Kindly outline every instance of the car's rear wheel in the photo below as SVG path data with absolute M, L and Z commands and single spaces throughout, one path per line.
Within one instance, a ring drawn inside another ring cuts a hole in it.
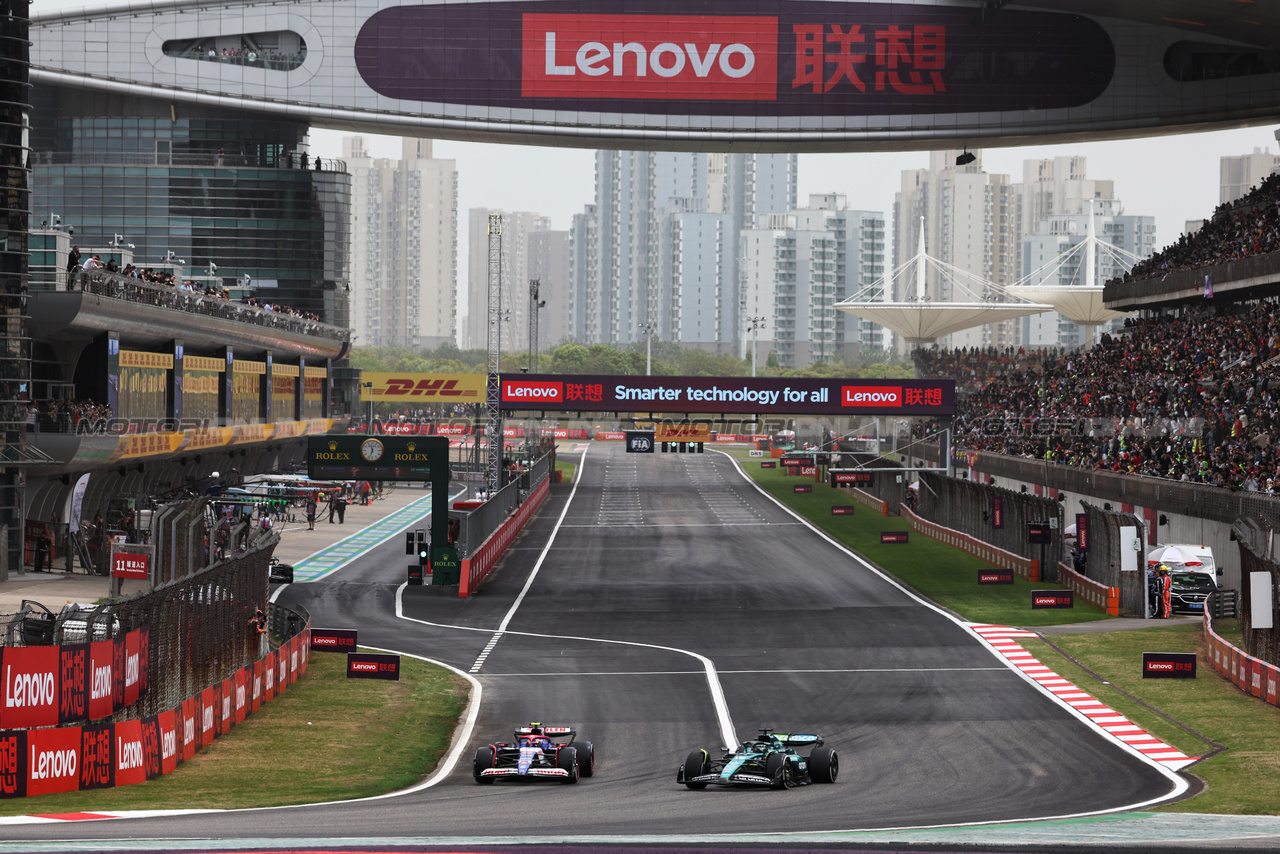
M 485 746 L 477 749 L 474 760 L 473 767 L 473 773 L 475 781 L 479 784 L 492 784 L 495 778 L 482 776 L 482 770 L 494 767 L 494 749 L 490 746 Z
M 837 780 L 839 766 L 837 753 L 832 747 L 816 747 L 811 752 L 808 759 L 809 777 L 816 783 L 833 783 Z
M 769 788 L 774 789 L 784 789 L 791 785 L 791 763 L 787 761 L 787 755 L 783 753 L 770 753 L 764 764 L 764 775 L 770 779 Z
M 578 756 L 576 750 L 569 745 L 558 750 L 556 756 L 557 767 L 567 772 L 568 776 L 562 779 L 562 783 L 573 784 L 577 782 L 579 778 L 579 773 Z
M 568 745 L 577 751 L 579 774 L 582 778 L 593 777 L 595 764 L 595 757 L 593 744 L 588 741 L 574 741 Z
M 703 749 L 696 749 L 688 755 L 683 766 L 683 776 L 686 786 L 693 790 L 701 790 L 707 787 L 707 782 L 690 782 L 691 777 L 700 776 L 709 773 L 709 760 L 707 752 Z

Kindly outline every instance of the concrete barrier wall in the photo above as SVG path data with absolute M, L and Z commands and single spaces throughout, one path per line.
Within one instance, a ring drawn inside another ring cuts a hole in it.
M 1039 561 L 1022 557 L 984 542 L 964 533 L 932 522 L 914 513 L 904 504 L 899 508 L 901 516 L 910 522 L 914 531 L 967 552 L 989 562 L 994 566 L 1011 570 L 1016 574 L 1030 581 L 1039 582 L 1041 577 Z
M 1280 706 L 1278 691 L 1280 684 L 1280 668 L 1247 654 L 1224 639 L 1214 631 L 1210 609 L 1206 607 L 1203 619 L 1203 631 L 1206 644 L 1205 654 L 1211 668 L 1240 688 L 1243 692 L 1274 706 Z
M 1107 586 L 1080 574 L 1067 564 L 1058 563 L 1058 584 L 1074 591 L 1076 596 L 1106 611 L 1110 616 L 1119 616 L 1120 598 L 1120 588 Z
M 857 488 L 845 487 L 839 487 L 839 490 L 857 503 L 868 507 L 882 516 L 889 516 L 889 507 L 888 503 L 865 491 Z

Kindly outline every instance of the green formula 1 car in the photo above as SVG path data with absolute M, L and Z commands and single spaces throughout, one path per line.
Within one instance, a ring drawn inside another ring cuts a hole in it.
M 781 789 L 811 783 L 835 783 L 838 773 L 838 756 L 833 748 L 823 746 L 823 739 L 813 734 L 776 734 L 770 729 L 761 729 L 757 738 L 742 743 L 736 751 L 725 749 L 719 759 L 714 759 L 706 749 L 697 749 L 691 752 L 677 773 L 677 783 L 692 789 L 704 789 L 709 785 L 739 785 L 767 787 Z M 811 747 L 807 760 L 796 751 L 797 747 Z

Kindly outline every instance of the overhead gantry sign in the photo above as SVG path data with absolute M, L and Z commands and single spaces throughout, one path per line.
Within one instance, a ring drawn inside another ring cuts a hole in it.
M 955 411 L 955 381 L 950 379 L 900 380 L 849 378 L 823 379 L 806 378 L 680 377 L 589 375 L 522 374 L 501 376 L 500 406 L 503 411 L 717 413 L 740 414 L 953 416 Z

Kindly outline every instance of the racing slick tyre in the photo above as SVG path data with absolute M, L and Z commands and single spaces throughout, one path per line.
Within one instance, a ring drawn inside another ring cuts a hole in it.
M 494 767 L 494 748 L 491 746 L 485 746 L 477 749 L 474 760 L 473 767 L 473 773 L 475 781 L 479 784 L 487 785 L 493 783 L 495 778 L 491 777 L 483 777 L 480 773 L 485 769 Z
M 691 777 L 704 775 L 709 772 L 709 761 L 707 752 L 702 749 L 696 749 L 688 755 L 683 766 L 683 774 L 686 786 L 692 790 L 701 790 L 707 788 L 707 782 L 688 782 Z
M 770 789 L 787 789 L 791 782 L 791 768 L 786 755 L 782 753 L 771 753 L 766 760 L 765 774 L 771 781 Z
M 579 775 L 582 778 L 588 778 L 593 776 L 594 772 L 595 761 L 594 748 L 592 743 L 588 741 L 573 741 L 568 746 L 576 750 L 578 759 Z
M 573 784 L 577 782 L 579 778 L 579 773 L 578 756 L 576 751 L 572 746 L 567 746 L 559 749 L 556 753 L 556 759 L 557 767 L 567 772 L 568 776 L 561 779 L 564 784 Z
M 839 766 L 836 752 L 833 748 L 820 746 L 813 749 L 808 758 L 808 769 L 811 780 L 816 783 L 833 783 L 837 780 Z

